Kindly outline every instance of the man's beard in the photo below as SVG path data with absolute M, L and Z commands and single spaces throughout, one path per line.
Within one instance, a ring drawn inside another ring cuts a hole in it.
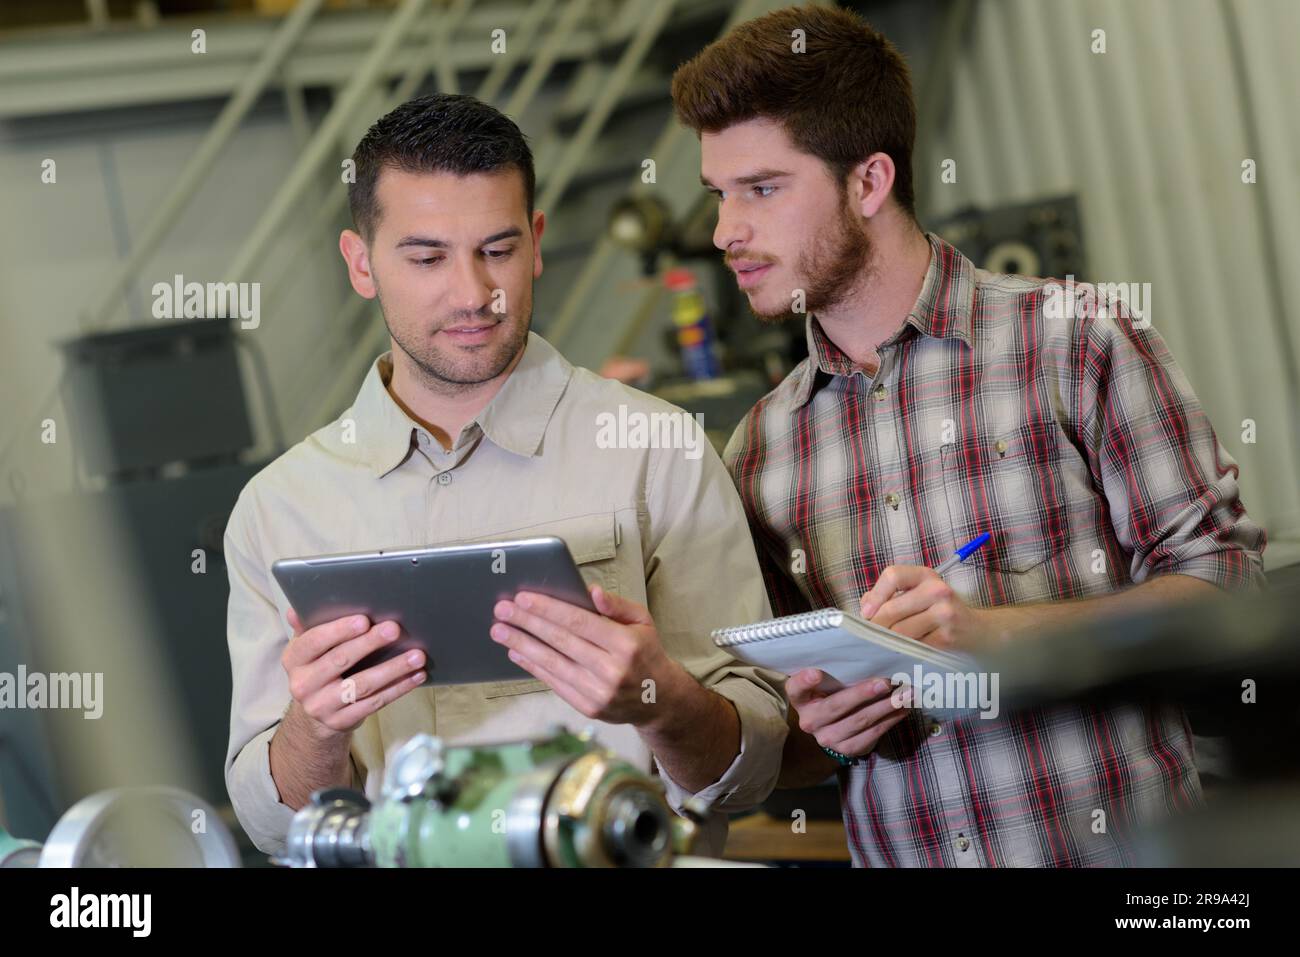
M 388 310 L 383 303 L 383 297 L 376 284 L 380 304 L 385 323 L 395 344 L 410 360 L 416 373 L 427 387 L 442 394 L 454 394 L 468 391 L 499 376 L 509 367 L 525 346 L 531 325 L 532 305 L 531 296 L 526 304 L 527 316 L 523 322 L 515 322 L 513 317 L 492 312 L 489 307 L 476 313 L 458 312 L 439 327 L 444 328 L 466 321 L 484 322 L 494 320 L 505 326 L 506 336 L 499 341 L 469 353 L 450 353 L 437 348 L 431 335 L 398 331 L 388 317 Z
M 873 248 L 858 217 L 852 212 L 846 194 L 837 218 L 837 229 L 833 235 L 820 237 L 812 249 L 801 252 L 797 261 L 797 276 L 805 277 L 803 311 L 795 311 L 793 299 L 790 307 L 774 313 L 761 313 L 751 305 L 751 310 L 759 320 L 765 323 L 780 323 L 791 319 L 804 320 L 808 314 L 828 310 L 838 305 L 868 280 L 873 268 Z

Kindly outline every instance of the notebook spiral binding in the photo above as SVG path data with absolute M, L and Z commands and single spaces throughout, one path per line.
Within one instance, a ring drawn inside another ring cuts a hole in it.
M 717 629 L 710 633 L 716 647 L 730 647 L 770 639 L 820 631 L 841 626 L 845 613 L 835 607 L 807 612 L 779 619 L 742 626 Z

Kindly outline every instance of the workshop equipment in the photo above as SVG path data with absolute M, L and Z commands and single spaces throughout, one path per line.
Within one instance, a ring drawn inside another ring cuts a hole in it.
M 381 799 L 373 806 L 361 793 L 343 788 L 320 791 L 295 815 L 289 830 L 287 852 L 276 862 L 297 867 L 666 867 L 676 855 L 690 852 L 705 807 L 691 807 L 695 821 L 675 816 L 664 798 L 662 784 L 592 742 L 589 734 L 575 735 L 558 727 L 543 736 L 501 744 L 445 747 L 439 738 L 421 733 L 396 750 L 386 768 Z

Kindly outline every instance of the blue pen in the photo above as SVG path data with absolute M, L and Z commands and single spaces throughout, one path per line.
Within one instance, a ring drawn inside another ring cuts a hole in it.
M 933 569 L 941 577 L 948 571 L 964 560 L 988 542 L 991 536 L 986 531 L 963 546 Z M 894 592 L 894 596 L 904 593 L 907 589 L 899 589 Z
M 983 546 L 988 542 L 991 536 L 986 531 L 960 548 L 937 566 L 933 569 L 939 576 L 943 575 Z

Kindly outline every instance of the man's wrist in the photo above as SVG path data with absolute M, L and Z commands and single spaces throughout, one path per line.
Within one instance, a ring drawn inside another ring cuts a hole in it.
M 975 613 L 981 622 L 983 636 L 986 642 L 995 648 L 1015 639 L 1029 627 L 1029 617 L 1021 607 L 1008 605 L 991 608 L 976 609 Z
M 710 700 L 713 694 L 704 688 L 677 662 L 669 658 L 668 666 L 663 675 L 653 680 L 654 698 L 646 703 L 646 720 L 637 723 L 638 730 L 648 736 L 671 741 L 695 726 L 701 714 L 713 704 Z
M 322 787 L 349 787 L 353 781 L 350 754 L 351 732 L 338 732 L 314 720 L 294 700 L 268 743 L 268 759 L 271 778 L 280 803 L 296 811 L 306 805 L 312 792 Z M 325 736 L 317 737 L 319 729 L 324 729 Z
M 350 742 L 351 732 L 340 732 L 314 719 L 303 709 L 298 701 L 294 700 L 290 705 L 282 725 L 287 724 L 291 727 L 297 728 L 310 739 L 312 743 L 323 749 L 328 749 L 332 746 L 336 747 Z

